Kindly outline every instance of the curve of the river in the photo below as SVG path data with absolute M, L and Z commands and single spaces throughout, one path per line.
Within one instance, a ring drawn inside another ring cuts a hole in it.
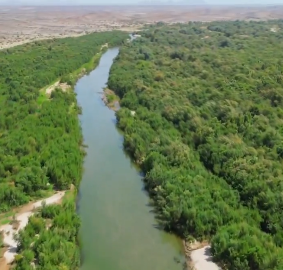
M 123 151 L 123 138 L 116 128 L 115 121 L 115 113 L 107 108 L 101 100 L 101 93 L 106 85 L 112 63 L 119 51 L 117 47 L 109 50 L 102 56 L 99 66 L 94 71 L 80 79 L 76 86 L 77 100 L 82 109 L 82 114 L 80 118 L 84 139 L 84 143 L 88 146 L 84 164 L 84 172 L 79 192 L 78 205 L 78 210 L 82 223 L 81 232 L 82 254 L 82 270 L 182 270 L 184 258 L 182 244 L 179 239 L 156 228 L 157 224 L 151 207 L 148 206 L 149 199 L 143 188 L 143 182 L 137 170 Z

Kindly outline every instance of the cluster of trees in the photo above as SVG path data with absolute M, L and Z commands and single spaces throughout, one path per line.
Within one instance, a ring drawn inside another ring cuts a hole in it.
M 45 86 L 79 68 L 85 63 L 89 62 L 95 54 L 100 52 L 101 46 L 107 42 L 111 46 L 121 44 L 127 37 L 126 33 L 115 31 L 114 32 L 98 33 L 76 38 L 69 38 L 36 42 L 1 51 L 0 56 L 1 60 L 0 65 L 0 211 L 5 211 L 12 207 L 27 203 L 31 198 L 40 197 L 43 191 L 53 186 L 60 189 L 69 187 L 71 183 L 77 185 L 81 175 L 83 154 L 80 148 L 82 137 L 77 115 L 79 111 L 73 91 L 64 93 L 58 90 L 54 91 L 49 100 L 38 91 Z
M 80 76 L 81 71 L 73 72 L 84 67 L 87 71 L 96 64 L 101 51 L 101 46 L 107 42 L 111 47 L 122 44 L 128 35 L 119 31 L 97 33 L 77 38 L 69 38 L 36 42 L 6 50 L 0 51 L 0 196 L 0 211 L 3 212 L 12 207 L 21 205 L 33 199 L 44 196 L 46 190 L 51 188 L 66 189 L 72 184 L 77 187 L 81 178 L 83 157 L 82 144 L 82 136 L 78 118 L 79 111 L 74 90 L 63 92 L 59 89 L 55 89 L 48 98 L 40 89 L 60 78 L 62 82 L 67 78 L 73 85 L 75 81 L 75 75 Z M 80 255 L 78 241 L 78 233 L 80 222 L 75 210 L 74 199 L 65 201 L 62 205 L 44 207 L 39 214 L 31 218 L 29 223 L 25 230 L 21 231 L 18 238 L 19 246 L 19 254 L 16 258 L 15 270 L 23 270 L 39 269 L 46 270 L 60 269 L 77 270 L 80 264 Z M 74 76 L 69 76 L 70 72 Z
M 80 266 L 80 262 L 79 235 L 80 221 L 75 211 L 75 198 L 68 199 L 65 199 L 62 205 L 55 205 L 43 206 L 39 213 L 31 217 L 26 228 L 17 235 L 18 249 L 18 254 L 15 259 L 15 270 L 30 270 L 34 269 L 45 270 L 52 270 L 56 269 L 61 270 L 77 270 Z
M 223 22 L 176 24 L 169 27 L 162 24 L 149 26 L 147 30 L 141 33 L 142 37 L 129 44 L 124 45 L 111 70 L 108 86 L 120 96 L 122 109 L 117 113 L 118 125 L 125 133 L 124 147 L 141 166 L 145 173 L 146 186 L 155 201 L 161 223 L 165 229 L 175 231 L 185 238 L 192 236 L 202 239 L 211 239 L 215 259 L 223 263 L 229 269 L 282 269 L 283 223 L 283 168 L 283 131 L 282 127 L 283 111 L 283 67 L 282 63 L 283 53 L 283 20 L 263 22 Z

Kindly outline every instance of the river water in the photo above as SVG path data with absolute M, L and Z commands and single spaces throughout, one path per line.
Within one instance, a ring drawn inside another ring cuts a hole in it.
M 176 237 L 156 228 L 157 224 L 151 207 L 148 206 L 149 199 L 143 188 L 143 183 L 140 175 L 127 156 L 123 151 L 123 137 L 116 128 L 115 121 L 115 113 L 107 108 L 101 100 L 101 93 L 106 85 L 113 60 L 118 54 L 118 48 L 108 49 L 101 58 L 99 66 L 93 71 L 79 80 L 75 88 L 78 102 L 82 109 L 82 114 L 80 118 L 87 153 L 84 163 L 84 172 L 79 192 L 78 203 L 78 210 L 82 223 L 81 231 L 82 255 L 82 270 L 179 270 L 183 269 L 182 263 L 184 259 L 182 242 Z

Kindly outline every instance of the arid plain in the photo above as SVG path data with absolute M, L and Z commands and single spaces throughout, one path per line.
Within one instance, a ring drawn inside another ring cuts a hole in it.
M 262 20 L 283 18 L 283 6 L 251 6 L 247 7 L 201 6 L 169 6 L 165 5 L 157 6 L 150 5 L 148 6 L 75 6 L 69 7 L 65 6 L 57 7 L 18 7 L 0 6 L 0 49 L 6 48 L 21 44 L 30 41 L 57 37 L 76 36 L 96 31 L 102 31 L 116 29 L 121 29 L 129 31 L 138 30 L 143 24 L 161 21 L 169 23 L 195 21 L 232 20 Z

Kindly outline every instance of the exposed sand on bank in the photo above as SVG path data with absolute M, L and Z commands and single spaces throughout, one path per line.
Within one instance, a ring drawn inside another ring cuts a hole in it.
M 200 249 L 195 250 L 191 252 L 191 256 L 192 264 L 195 270 L 220 270 L 221 268 L 216 265 L 212 260 L 211 249 L 212 248 L 208 245 Z
M 3 231 L 3 241 L 7 248 L 6 252 L 4 253 L 4 257 L 6 261 L 7 265 L 8 264 L 12 263 L 15 257 L 17 249 L 17 243 L 14 239 L 14 235 L 18 234 L 21 229 L 25 228 L 25 227 L 28 223 L 29 217 L 33 215 L 34 214 L 33 210 L 42 206 L 43 201 L 44 202 L 48 205 L 58 203 L 62 199 L 65 194 L 65 190 L 57 193 L 50 197 L 36 202 L 28 205 L 28 207 L 25 207 L 26 211 L 16 216 L 16 220 L 20 223 L 17 229 L 14 229 L 12 225 L 8 224 L 0 227 L 0 231 Z
M 59 81 L 55 82 L 55 83 L 51 85 L 45 90 L 46 94 L 50 96 L 50 95 L 56 88 L 60 88 L 63 92 L 66 92 L 71 86 L 66 83 L 60 83 L 60 81 Z

